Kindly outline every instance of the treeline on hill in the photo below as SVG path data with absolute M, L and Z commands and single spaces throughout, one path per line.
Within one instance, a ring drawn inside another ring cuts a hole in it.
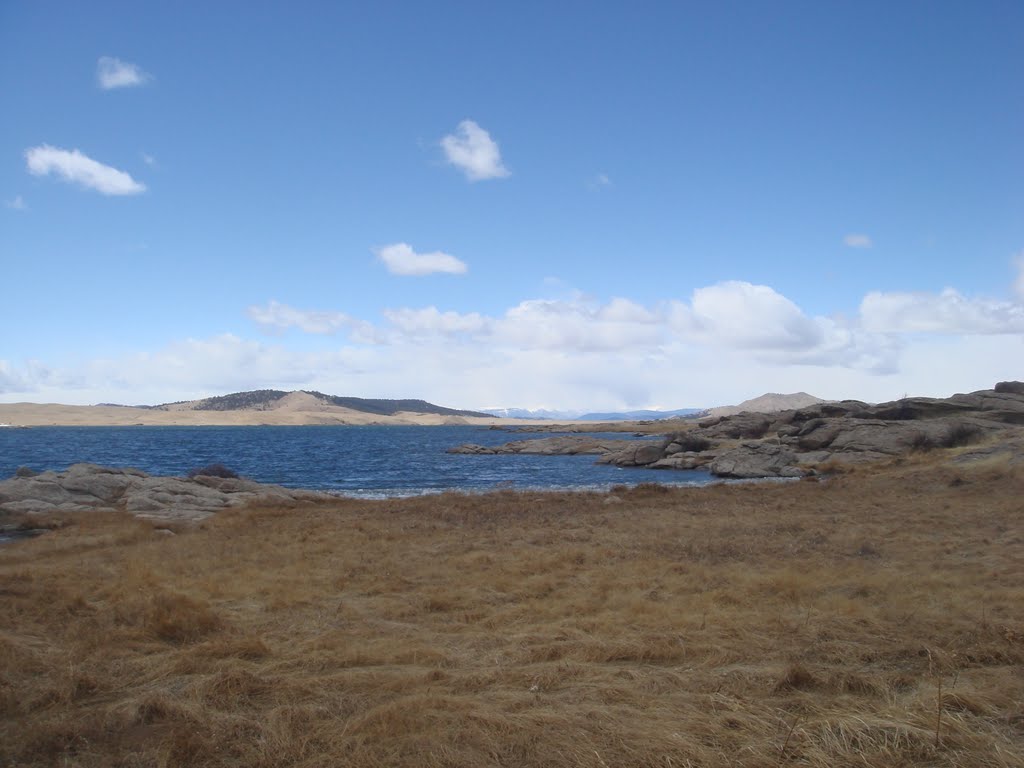
M 454 416 L 469 416 L 490 417 L 487 413 L 453 409 L 435 405 L 421 399 L 369 399 L 328 395 L 315 391 L 306 392 L 333 405 L 379 415 L 392 415 L 401 411 Z
M 195 410 L 212 411 L 226 411 L 266 407 L 286 396 L 288 392 L 277 390 L 257 390 L 235 393 L 209 398 L 202 401 L 195 406 Z

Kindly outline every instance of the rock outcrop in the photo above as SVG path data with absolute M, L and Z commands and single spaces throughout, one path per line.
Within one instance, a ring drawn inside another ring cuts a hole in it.
M 807 468 L 798 466 L 796 454 L 790 449 L 776 442 L 749 442 L 719 454 L 710 464 L 709 468 L 712 474 L 724 478 L 747 479 L 773 477 L 802 477 L 812 472 Z
M 138 470 L 104 467 L 80 462 L 63 472 L 18 472 L 14 478 L 0 482 L 0 512 L 40 514 L 115 509 L 123 509 L 137 517 L 161 520 L 198 521 L 228 507 L 259 501 L 295 502 L 327 498 L 326 494 L 262 484 L 250 480 L 199 475 L 193 478 L 152 476 Z
M 816 467 L 829 463 L 855 463 L 880 460 L 915 451 L 972 446 L 994 440 L 1007 447 L 994 452 L 1000 456 L 1011 454 L 1024 442 L 1024 382 L 1000 382 L 995 388 L 941 399 L 915 397 L 874 405 L 859 401 L 817 402 L 807 407 L 770 414 L 749 412 L 701 419 L 694 428 L 654 441 L 592 441 L 588 450 L 549 450 L 549 441 L 578 441 L 582 438 L 550 438 L 546 440 L 527 440 L 487 449 L 468 446 L 452 452 L 503 453 L 600 453 L 599 463 L 658 469 L 705 469 L 723 478 L 800 477 L 817 472 Z M 979 460 L 992 455 L 992 450 L 974 451 Z
M 582 454 L 601 455 L 640 444 L 651 444 L 632 440 L 600 439 L 588 436 L 568 435 L 515 441 L 495 446 L 485 446 L 474 444 L 466 444 L 448 449 L 446 453 L 455 454 L 485 455 L 502 454 L 563 455 L 573 455 Z

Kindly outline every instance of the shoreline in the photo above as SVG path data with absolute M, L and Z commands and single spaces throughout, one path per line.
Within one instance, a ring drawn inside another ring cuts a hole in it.
M 10 428 L 53 426 L 57 427 L 146 426 L 464 426 L 541 426 L 564 422 L 440 415 L 423 413 L 401 412 L 388 416 L 334 407 L 310 411 L 281 409 L 220 411 L 180 410 L 162 410 L 115 406 L 76 406 L 26 403 L 0 404 L 0 422 Z M 566 425 L 578 422 L 565 421 Z

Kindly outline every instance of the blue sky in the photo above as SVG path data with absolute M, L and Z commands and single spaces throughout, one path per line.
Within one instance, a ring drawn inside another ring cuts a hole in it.
M 716 405 L 776 390 L 883 401 L 908 393 L 946 395 L 1024 376 L 1024 9 L 1020 2 L 464 3 L 86 3 L 0 1 L 0 401 L 153 403 L 271 386 L 371 397 L 420 397 L 459 407 L 639 408 Z

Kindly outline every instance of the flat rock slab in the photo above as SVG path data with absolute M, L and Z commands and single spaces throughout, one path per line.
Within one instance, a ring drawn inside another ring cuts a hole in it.
M 447 453 L 454 454 L 486 455 L 507 454 L 551 455 L 600 455 L 645 443 L 641 440 L 601 439 L 583 435 L 572 435 L 514 441 L 496 446 L 482 446 L 474 444 L 467 444 L 448 449 Z
M 310 501 L 332 498 L 326 494 L 262 484 L 239 478 L 223 478 L 200 475 L 194 478 L 152 476 L 135 469 L 106 467 L 84 463 L 74 465 L 64 472 L 45 472 L 31 476 L 17 476 L 0 483 L 0 513 L 39 514 L 117 509 L 124 509 L 137 517 L 159 520 L 198 521 L 226 508 L 263 500 L 290 501 Z
M 802 477 L 811 473 L 809 469 L 797 466 L 797 457 L 792 451 L 782 445 L 766 443 L 755 443 L 742 445 L 722 453 L 711 463 L 709 468 L 712 474 L 725 478 L 746 479 L 780 477 L 785 478 Z

